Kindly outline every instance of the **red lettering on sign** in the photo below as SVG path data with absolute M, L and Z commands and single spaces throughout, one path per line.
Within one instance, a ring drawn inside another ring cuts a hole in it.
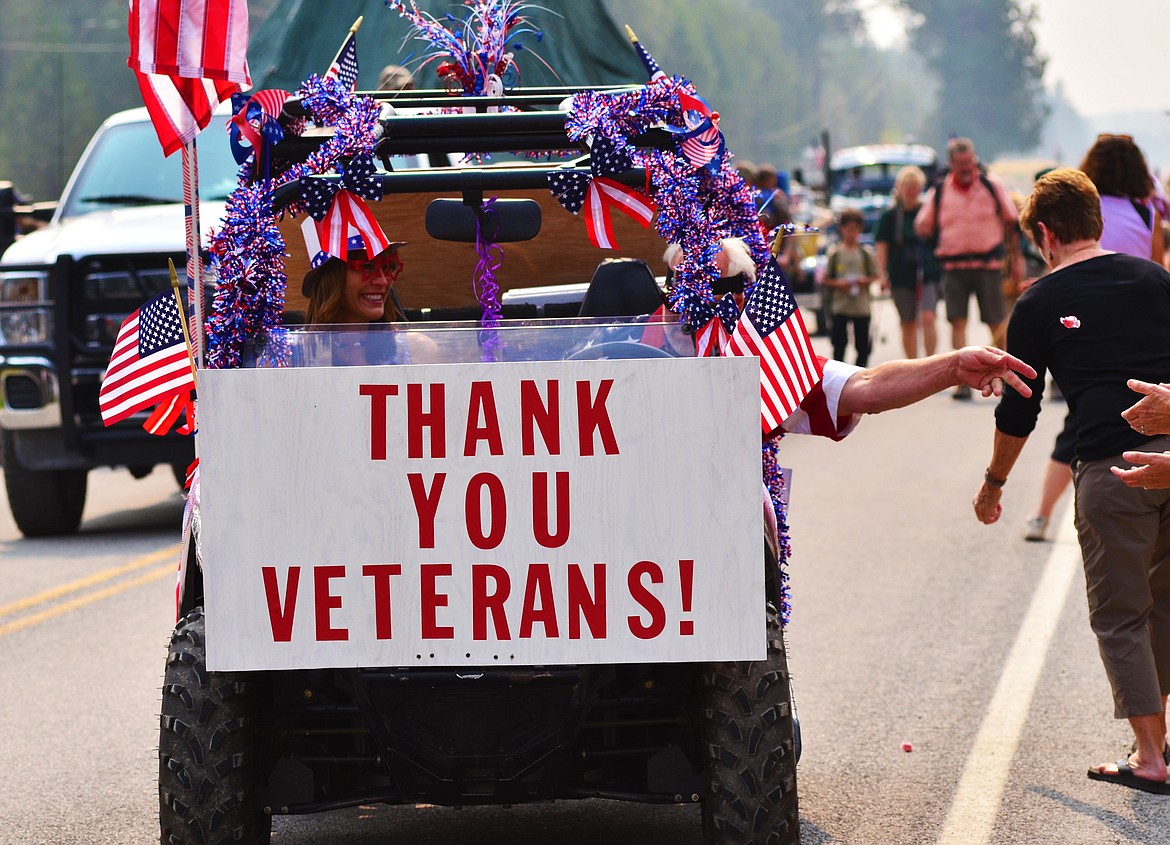
M 300 566 L 290 566 L 287 575 L 284 601 L 280 601 L 280 591 L 275 567 L 267 566 L 262 568 L 262 575 L 272 633 L 274 642 L 290 642 L 291 640 L 300 572 Z
M 537 542 L 545 548 L 559 548 L 568 541 L 570 529 L 569 473 L 564 471 L 556 472 L 556 531 L 549 527 L 548 472 L 533 472 L 532 477 L 533 513 L 533 535 Z
M 596 562 L 593 566 L 593 584 L 592 593 L 586 582 L 579 564 L 570 564 L 568 568 L 568 620 L 569 640 L 581 639 L 581 619 L 585 620 L 592 639 L 605 639 L 607 634 L 606 623 L 606 564 Z
M 358 394 L 370 397 L 371 460 L 387 460 L 387 403 L 388 397 L 398 395 L 398 385 L 360 384 Z
M 316 638 L 319 642 L 348 640 L 348 630 L 344 628 L 332 628 L 330 616 L 333 609 L 340 608 L 343 598 L 330 592 L 330 580 L 345 577 L 345 567 L 340 565 L 313 567 L 314 585 L 314 599 L 316 630 Z
M 391 577 L 401 575 L 401 564 L 369 564 L 362 567 L 363 576 L 374 578 L 374 601 L 376 638 L 380 640 L 387 640 L 392 639 Z
M 605 405 L 614 382 L 614 379 L 604 379 L 599 383 L 596 397 L 590 397 L 591 382 L 579 380 L 576 385 L 579 447 L 581 456 L 592 456 L 594 452 L 594 429 L 601 439 L 605 455 L 614 455 L 619 453 L 616 437 Z
M 693 591 L 694 561 L 690 559 L 679 559 L 681 602 L 681 610 L 683 614 L 690 614 L 692 609 Z M 684 619 L 679 622 L 680 635 L 689 636 L 694 634 L 694 621 L 690 619 Z
M 408 481 L 419 525 L 419 548 L 430 549 L 435 548 L 435 518 L 445 479 L 446 473 L 435 473 L 429 492 L 427 489 L 421 473 L 408 473 Z
M 524 639 L 532 638 L 532 627 L 538 623 L 544 626 L 545 636 L 549 638 L 559 637 L 559 632 L 553 595 L 550 570 L 548 563 L 534 563 L 529 566 L 528 571 L 518 636 Z
M 478 641 L 487 639 L 488 618 L 491 617 L 495 638 L 501 641 L 510 640 L 510 634 L 504 607 L 504 603 L 510 594 L 510 579 L 507 571 L 504 567 L 493 564 L 474 564 L 472 568 L 472 600 L 473 638 Z M 494 584 L 494 589 L 489 593 L 489 580 Z
M 648 576 L 651 584 L 659 584 L 663 582 L 663 574 L 661 569 L 654 561 L 643 561 L 637 563 L 630 570 L 628 576 L 628 588 L 631 596 L 650 616 L 649 622 L 643 622 L 641 616 L 627 616 L 629 629 L 634 636 L 640 639 L 651 639 L 661 634 L 665 628 L 666 620 L 665 610 L 661 602 L 643 583 L 643 576 Z
M 468 414 L 464 446 L 464 456 L 473 458 L 477 453 L 479 441 L 487 442 L 490 455 L 502 455 L 503 447 L 492 382 L 486 381 L 478 381 L 471 384 Z
M 554 456 L 560 454 L 559 399 L 559 382 L 555 380 L 546 381 L 547 401 L 543 401 L 535 382 L 531 380 L 522 380 L 520 384 L 520 398 L 522 453 L 526 456 L 533 456 L 535 452 L 535 428 L 539 429 L 547 455 Z
M 444 562 L 434 564 L 421 564 L 420 569 L 421 634 L 424 639 L 454 639 L 454 628 L 449 626 L 439 626 L 437 618 L 437 608 L 449 606 L 449 595 L 438 591 L 437 579 L 441 577 L 450 577 L 452 570 L 452 565 Z
M 407 385 L 408 458 L 423 458 L 423 438 L 424 430 L 429 431 L 431 448 L 429 458 L 445 458 L 445 396 L 443 383 L 430 384 L 429 411 L 423 409 L 423 384 L 413 383 Z
M 468 537 L 477 548 L 484 550 L 497 548 L 502 541 L 505 533 L 507 512 L 505 491 L 501 479 L 490 473 L 478 473 L 469 480 L 465 498 L 465 514 Z M 483 525 L 483 510 L 482 499 L 485 489 L 488 495 L 489 524 L 485 532 Z

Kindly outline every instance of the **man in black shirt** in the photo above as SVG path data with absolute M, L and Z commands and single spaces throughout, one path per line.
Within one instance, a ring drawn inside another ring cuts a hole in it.
M 1127 487 L 1111 470 L 1128 450 L 1160 451 L 1170 449 L 1170 437 L 1150 437 L 1132 428 L 1121 415 L 1134 401 L 1126 380 L 1132 377 L 1155 383 L 1170 381 L 1170 275 L 1155 262 L 1103 250 L 1098 243 L 1102 227 L 1098 193 L 1084 174 L 1066 167 L 1038 179 L 1021 221 L 1053 270 L 1023 294 L 1013 310 L 1007 336 L 1009 350 L 1037 370 L 1030 398 L 1007 390 L 997 409 L 993 454 L 974 503 L 977 518 L 988 525 L 1000 519 L 1002 487 L 1038 416 L 1046 372 L 1050 370 L 1078 422 L 1078 447 L 1073 469 L 1076 497 L 1076 524 L 1084 561 L 1091 623 L 1114 695 L 1115 717 L 1128 719 L 1136 737 L 1136 750 L 1127 760 L 1091 767 L 1088 777 L 1150 792 L 1170 794 L 1164 750 L 1166 741 L 1166 698 L 1170 688 L 1170 490 L 1151 491 Z

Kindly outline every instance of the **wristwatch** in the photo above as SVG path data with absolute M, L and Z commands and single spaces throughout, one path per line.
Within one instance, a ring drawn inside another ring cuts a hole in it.
M 991 475 L 989 467 L 985 471 L 985 482 L 990 486 L 994 488 L 1002 488 L 1006 483 L 1007 478 L 1003 479 L 997 478 Z

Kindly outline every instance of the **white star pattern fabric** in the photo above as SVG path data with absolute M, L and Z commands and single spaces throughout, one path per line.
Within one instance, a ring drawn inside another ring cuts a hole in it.
M 352 92 L 356 90 L 359 67 L 356 50 L 356 34 L 351 32 L 342 47 L 337 57 L 326 73 L 325 78 L 336 79 Z

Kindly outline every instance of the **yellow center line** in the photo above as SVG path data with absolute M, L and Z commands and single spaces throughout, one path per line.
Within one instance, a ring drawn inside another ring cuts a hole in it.
M 103 570 L 81 579 L 55 587 L 37 594 L 0 607 L 0 618 L 4 617 L 82 590 L 136 570 L 142 569 L 158 562 L 169 558 L 174 562 L 171 571 L 177 571 L 178 555 L 182 544 L 176 544 L 139 558 L 121 566 Z
M 56 605 L 34 614 L 23 617 L 12 622 L 0 625 L 0 637 L 16 632 L 141 585 L 169 576 L 175 576 L 176 567 L 168 564 L 147 572 L 131 580 L 120 582 Z

